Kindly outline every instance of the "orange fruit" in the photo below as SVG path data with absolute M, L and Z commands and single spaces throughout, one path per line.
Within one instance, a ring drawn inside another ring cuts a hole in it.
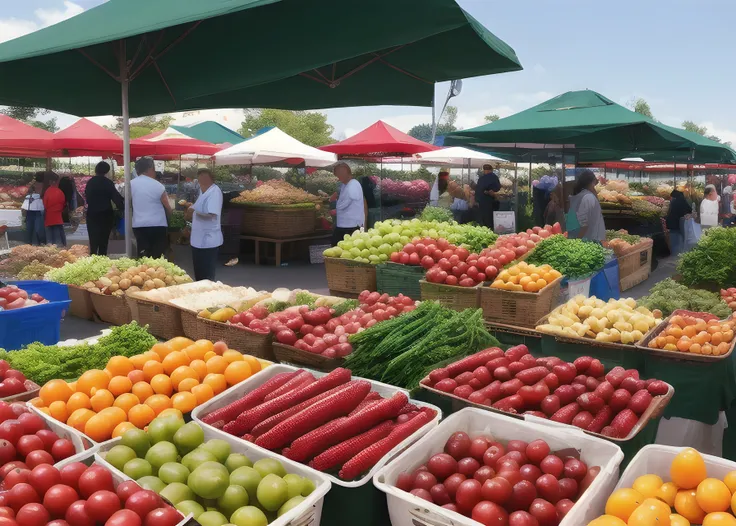
M 173 390 L 172 383 L 170 377 L 164 374 L 159 374 L 151 379 L 151 386 L 154 392 L 154 393 L 168 396 L 172 394 Z
M 733 495 L 736 490 L 736 471 L 731 471 L 722 479 Z
M 121 436 L 127 431 L 131 429 L 135 429 L 137 427 L 130 422 L 122 422 L 117 425 L 114 429 L 112 433 L 112 438 L 116 438 Z
M 81 408 L 91 409 L 91 405 L 90 398 L 86 394 L 81 392 L 78 392 L 71 395 L 66 405 L 67 406 L 67 410 L 70 414 Z
M 251 368 L 251 373 L 254 374 L 262 370 L 263 366 L 259 360 L 253 356 L 246 354 L 242 355 L 243 362 L 244 361 L 249 364 Z
M 204 355 L 210 351 L 214 351 L 214 347 L 212 343 L 208 340 L 198 340 L 198 341 L 189 346 L 183 350 L 191 360 L 198 359 L 203 359 Z
M 213 374 L 211 373 L 206 376 L 202 383 L 207 384 L 211 386 L 215 394 L 218 394 L 224 391 L 227 387 L 227 383 L 224 374 Z
M 528 292 L 537 292 L 539 291 L 539 287 L 536 282 L 528 282 L 525 287 L 524 285 L 524 290 Z
M 156 343 L 151 349 L 151 351 L 157 354 L 160 360 L 162 360 L 169 354 L 175 350 L 167 343 Z
M 193 360 L 189 365 L 196 373 L 199 381 L 203 380 L 208 373 L 207 369 L 206 362 L 202 360 Z
M 92 408 L 95 412 L 100 412 L 104 409 L 112 406 L 114 402 L 114 397 L 111 392 L 105 389 L 97 390 L 90 400 Z
M 148 398 L 145 402 L 154 412 L 157 415 L 167 408 L 171 408 L 172 404 L 171 400 L 168 396 L 161 394 L 155 394 Z
M 670 526 L 690 526 L 690 525 L 689 521 L 680 515 L 679 514 L 671 513 L 669 517 L 670 519 Z
M 77 392 L 77 381 L 72 381 L 74 382 L 67 382 L 70 388 L 73 392 Z
M 171 400 L 173 408 L 180 410 L 183 413 L 187 413 L 193 410 L 197 405 L 197 398 L 193 393 L 189 392 L 182 392 L 174 394 Z
M 214 397 L 215 393 L 211 385 L 207 384 L 201 384 L 196 386 L 191 389 L 192 394 L 194 394 L 197 400 L 197 405 L 200 405 Z
M 155 394 L 152 387 L 146 382 L 138 382 L 133 385 L 131 392 L 139 399 L 140 403 L 144 402 L 149 396 Z
M 188 379 L 196 379 L 198 384 L 199 377 L 194 369 L 189 366 L 180 366 L 172 372 L 170 378 L 173 386 L 178 390 L 179 390 L 178 386 L 183 380 Z
M 144 354 L 139 354 L 130 357 L 130 361 L 134 366 L 136 370 L 141 370 L 149 358 Z
M 73 393 L 72 390 L 64 380 L 56 379 L 48 381 L 40 390 L 39 395 L 43 400 L 46 406 L 49 406 L 52 402 L 59 401 L 65 402 L 70 398 Z
M 38 408 L 46 406 L 45 405 L 42 398 L 38 397 L 36 397 L 32 399 L 28 402 L 33 406 Z
M 697 333 L 697 332 L 694 326 L 687 326 L 683 328 L 683 335 L 688 336 L 686 337 L 693 338 Z
M 667 482 L 660 487 L 655 495 L 656 498 L 658 498 L 669 505 L 671 508 L 674 504 L 674 501 L 678 490 L 677 486 L 671 482 Z
M 118 407 L 125 411 L 127 415 L 131 408 L 140 403 L 139 398 L 135 394 L 129 393 L 125 393 L 118 396 L 114 402 L 113 407 Z
M 701 524 L 706 514 L 699 506 L 696 499 L 696 491 L 692 489 L 687 490 L 679 490 L 676 496 L 674 507 L 678 514 L 681 515 L 692 524 Z
M 223 373 L 229 364 L 227 360 L 220 356 L 215 356 L 206 361 L 208 373 L 219 374 Z
M 131 371 L 135 370 L 135 366 L 133 364 L 130 359 L 124 356 L 113 356 L 108 362 L 106 369 L 110 371 L 114 376 L 125 376 Z
M 130 380 L 132 384 L 134 384 L 140 381 L 145 381 L 145 375 L 142 370 L 140 370 L 136 369 L 136 370 L 130 372 L 127 376 Z
M 188 338 L 184 337 L 175 337 L 165 343 L 170 348 L 175 351 L 180 351 L 187 347 L 191 345 L 195 342 Z
M 676 455 L 671 463 L 670 470 L 670 477 L 673 483 L 681 489 L 687 490 L 696 488 L 707 476 L 707 470 L 703 459 L 699 452 L 692 448 L 686 448 Z M 686 514 L 681 514 L 687 518 Z
M 615 516 L 624 521 L 628 521 L 629 517 L 633 512 L 645 499 L 640 493 L 633 489 L 629 488 L 620 488 L 612 493 L 606 502 L 605 511 L 606 514 Z
M 102 442 L 110 438 L 117 424 L 111 419 L 99 414 L 93 416 L 88 420 L 86 422 L 84 426 L 84 434 L 85 434 L 94 441 L 98 442 Z
M 163 367 L 166 374 L 171 375 L 175 369 L 181 366 L 185 366 L 190 364 L 191 360 L 184 352 L 176 351 L 171 353 L 164 358 L 162 362 Z
M 76 390 L 89 396 L 93 394 L 91 389 L 106 389 L 110 379 L 104 371 L 93 369 L 83 373 L 79 378 L 77 382 Z
M 71 413 L 67 421 L 67 425 L 77 430 L 77 431 L 84 432 L 85 425 L 91 417 L 95 416 L 95 412 L 91 411 L 90 409 L 80 408 Z
M 250 377 L 252 373 L 251 372 L 250 365 L 244 361 L 237 361 L 229 364 L 223 373 L 228 386 L 232 386 Z
M 628 521 L 627 526 L 649 526 L 657 524 L 662 525 L 669 524 L 670 521 L 669 517 L 671 513 L 670 507 L 661 501 L 653 498 L 648 498 L 642 504 L 633 511 Z
M 186 378 L 181 380 L 177 386 L 177 392 L 191 392 L 195 386 L 199 385 L 199 381 L 194 378 Z
M 146 357 L 147 362 L 148 361 L 154 361 L 161 362 L 162 360 L 161 356 L 157 353 L 152 350 L 149 350 L 142 354 L 142 356 Z
M 112 422 L 113 422 L 112 426 L 113 430 L 118 424 L 127 420 L 127 416 L 125 411 L 118 407 L 108 407 L 99 412 L 97 416 L 102 416 Z
M 216 341 L 209 350 L 213 350 L 215 352 L 219 355 L 223 355 L 223 353 L 229 349 L 228 344 L 223 341 Z
M 702 526 L 736 526 L 736 518 L 729 513 L 721 512 L 714 512 L 707 514 L 703 521 Z
M 164 373 L 164 369 L 163 365 L 159 362 L 153 361 L 148 361 L 144 366 L 142 370 L 144 374 L 146 381 L 150 382 L 153 377 L 160 374 Z
M 707 478 L 697 485 L 696 494 L 696 500 L 699 507 L 706 513 L 717 512 L 722 512 L 728 510 L 731 502 L 731 493 L 727 485 L 721 480 L 714 478 Z
M 659 476 L 651 474 L 639 476 L 632 484 L 632 489 L 637 491 L 646 498 L 655 497 L 657 493 L 663 484 L 663 480 Z
M 50 412 L 48 408 L 49 407 L 41 407 L 43 408 L 39 408 L 39 412 L 40 411 L 45 414 L 49 416 L 50 416 Z
M 49 406 L 49 410 L 51 417 L 61 422 L 66 422 L 68 418 L 68 411 L 65 402 L 61 401 L 53 401 Z
M 144 429 L 156 416 L 156 414 L 151 406 L 144 404 L 138 404 L 131 408 L 128 413 L 128 419 L 131 424 L 140 429 Z
M 108 386 L 108 390 L 116 397 L 122 394 L 126 393 L 130 393 L 133 384 L 130 379 L 126 376 L 117 376 L 112 378 Z
M 217 356 L 217 354 L 213 351 L 208 351 L 201 360 L 205 361 L 205 362 L 211 358 Z
M 237 351 L 232 349 L 227 349 L 221 356 L 229 363 L 237 361 L 243 361 L 243 354 Z

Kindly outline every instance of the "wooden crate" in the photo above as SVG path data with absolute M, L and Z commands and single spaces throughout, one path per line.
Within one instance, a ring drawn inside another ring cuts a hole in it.
M 94 293 L 90 293 L 92 302 L 96 315 L 102 321 L 114 325 L 123 325 L 131 322 L 131 312 L 126 299 L 124 296 L 117 296 Z
M 68 285 L 68 292 L 71 303 L 69 309 L 70 314 L 83 319 L 92 320 L 95 313 L 91 298 L 90 292 L 87 290 L 75 285 Z
M 625 255 L 618 257 L 619 271 L 620 280 L 638 272 L 645 267 L 650 270 L 651 266 L 653 246 L 651 242 L 644 245 L 646 245 L 635 251 Z
M 344 358 L 328 358 L 321 355 L 308 352 L 289 345 L 278 343 L 273 343 L 273 352 L 277 362 L 290 364 L 298 366 L 305 366 L 317 370 L 328 372 L 342 366 L 344 362 Z
M 387 293 L 393 297 L 401 293 L 413 299 L 419 299 L 421 296 L 421 291 L 419 283 L 424 277 L 427 270 L 420 266 L 405 265 L 389 262 L 377 265 L 376 270 L 376 275 L 377 291 L 380 293 Z
M 433 283 L 428 282 L 425 280 L 420 280 L 421 300 L 435 300 L 444 306 L 454 310 L 461 311 L 470 308 L 477 308 L 480 306 L 479 293 L 479 286 L 471 287 L 465 287 Z
M 358 262 L 351 260 L 339 258 L 332 258 L 326 257 L 324 260 L 328 286 L 330 292 L 347 293 L 356 295 L 365 290 L 375 291 L 377 287 L 376 278 L 376 265 Z
M 555 308 L 560 292 L 561 276 L 537 292 L 512 291 L 492 288 L 485 286 L 480 289 L 480 306 L 483 310 L 484 319 L 488 322 L 532 328 L 536 327 L 538 320 L 548 314 Z
M 290 238 L 313 234 L 316 226 L 316 207 L 307 208 L 299 207 L 263 207 L 240 205 L 243 209 L 241 219 L 241 234 L 248 235 L 254 235 L 277 239 Z
M 272 361 L 274 360 L 274 356 L 272 346 L 273 335 L 270 333 L 266 334 L 262 334 L 246 328 L 230 324 L 202 318 L 198 318 L 197 323 L 204 327 L 206 331 L 204 338 L 214 341 L 223 341 L 228 344 L 229 348 L 235 349 L 242 353 Z
M 642 267 L 634 273 L 629 275 L 624 278 L 620 278 L 619 287 L 620 293 L 630 289 L 648 279 L 650 272 L 650 265 L 645 265 L 647 266 Z

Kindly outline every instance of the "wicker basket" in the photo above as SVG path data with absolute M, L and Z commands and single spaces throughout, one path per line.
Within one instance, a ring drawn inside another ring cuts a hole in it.
M 390 262 L 379 264 L 376 268 L 376 273 L 377 291 L 380 293 L 387 293 L 392 296 L 401 293 L 413 299 L 419 299 L 421 296 L 421 291 L 419 283 L 424 277 L 426 271 L 423 267 L 404 265 Z
M 279 343 L 273 343 L 273 353 L 278 362 L 290 364 L 298 366 L 306 366 L 312 369 L 328 372 L 342 366 L 344 362 L 344 358 L 328 358 L 323 356 L 298 349 L 292 346 Z
M 180 309 L 170 304 L 149 301 L 136 298 L 138 314 L 138 320 L 140 324 L 149 326 L 149 332 L 155 336 L 164 340 L 168 340 L 183 334 L 183 329 L 181 319 Z
M 260 207 L 241 205 L 243 209 L 241 224 L 241 233 L 245 235 L 251 235 L 277 239 L 281 239 L 305 236 L 314 233 L 316 222 L 316 208 L 280 207 Z
M 558 277 L 538 292 L 512 291 L 487 287 L 481 287 L 480 292 L 480 306 L 483 310 L 484 319 L 488 322 L 534 328 L 540 318 L 550 313 L 555 306 L 559 296 L 562 277 Z
M 96 315 L 101 321 L 114 325 L 123 325 L 131 322 L 131 312 L 126 299 L 124 296 L 117 296 L 94 293 L 90 293 L 92 302 Z
M 69 310 L 70 314 L 83 319 L 92 320 L 95 314 L 90 292 L 87 290 L 75 285 L 68 285 L 68 292 L 71 302 Z
M 180 317 L 183 333 L 188 338 L 192 340 L 207 339 L 207 328 L 199 317 L 197 313 L 189 310 L 181 309 L 180 312 Z
M 239 351 L 244 354 L 248 354 L 260 358 L 273 361 L 274 357 L 272 346 L 272 334 L 261 334 L 251 330 L 226 323 L 210 320 L 204 318 L 200 318 L 196 321 L 206 328 L 206 333 L 205 338 L 214 341 L 224 341 L 231 348 Z
M 377 286 L 376 279 L 376 266 L 371 264 L 358 262 L 346 259 L 325 257 L 324 260 L 328 286 L 331 291 L 354 294 L 358 294 L 364 290 L 375 291 Z
M 470 308 L 478 308 L 480 304 L 479 301 L 479 287 L 465 287 L 433 283 L 428 282 L 425 280 L 420 280 L 421 300 L 435 300 L 444 306 L 454 310 L 461 311 Z

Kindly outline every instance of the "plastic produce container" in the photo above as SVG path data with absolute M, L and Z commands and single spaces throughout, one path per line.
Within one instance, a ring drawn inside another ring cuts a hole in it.
M 292 473 L 313 480 L 316 489 L 298 506 L 269 524 L 269 526 L 286 526 L 292 524 L 299 524 L 315 526 L 319 526 L 325 497 L 331 487 L 329 479 L 324 475 L 307 468 L 300 464 L 278 456 L 287 472 Z M 230 444 L 232 452 L 246 455 L 250 460 L 254 462 L 263 458 L 276 458 L 277 456 L 231 435 L 216 433 L 214 429 L 200 423 L 204 430 L 205 441 L 213 438 L 224 439 Z M 105 460 L 105 454 L 121 440 L 113 439 L 100 445 L 95 454 L 96 462 L 105 466 L 118 476 L 128 478 Z
M 47 345 L 52 345 L 60 340 L 60 322 L 68 310 L 71 302 L 68 298 L 68 292 L 64 290 L 66 287 L 55 283 L 43 281 L 22 281 L 15 284 L 30 294 L 38 293 L 48 299 L 49 303 L 8 311 L 0 311 L 0 348 L 7 350 L 17 350 L 29 344 L 37 341 Z
M 552 451 L 574 448 L 580 451 L 580 459 L 590 467 L 601 466 L 600 473 L 562 521 L 559 526 L 579 526 L 588 523 L 603 512 L 607 498 L 614 488 L 623 454 L 618 446 L 605 440 L 590 436 L 574 428 L 540 425 L 473 408 L 466 408 L 452 415 L 380 470 L 373 478 L 375 486 L 387 494 L 388 508 L 392 526 L 432 526 L 436 525 L 479 526 L 478 522 L 462 515 L 437 506 L 395 487 L 396 480 L 401 473 L 414 470 L 426 462 L 431 455 L 442 452 L 446 442 L 453 433 L 460 431 L 468 433 L 471 438 L 480 435 L 490 435 L 503 442 L 516 439 L 529 442 L 538 439 L 544 439 L 549 444 Z
M 10 282 L 10 284 L 14 285 L 28 292 L 29 294 L 38 293 L 46 299 L 52 302 L 69 300 L 68 287 L 69 286 L 49 281 L 41 280 L 29 280 L 25 281 L 20 281 Z

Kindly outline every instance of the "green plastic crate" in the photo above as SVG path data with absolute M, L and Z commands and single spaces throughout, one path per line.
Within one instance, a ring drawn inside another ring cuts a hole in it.
M 392 296 L 401 293 L 413 299 L 418 300 L 421 298 L 421 293 L 419 280 L 424 279 L 425 269 L 420 266 L 416 266 L 404 265 L 390 262 L 386 262 L 378 265 L 376 269 L 377 290 L 381 293 L 387 293 Z

